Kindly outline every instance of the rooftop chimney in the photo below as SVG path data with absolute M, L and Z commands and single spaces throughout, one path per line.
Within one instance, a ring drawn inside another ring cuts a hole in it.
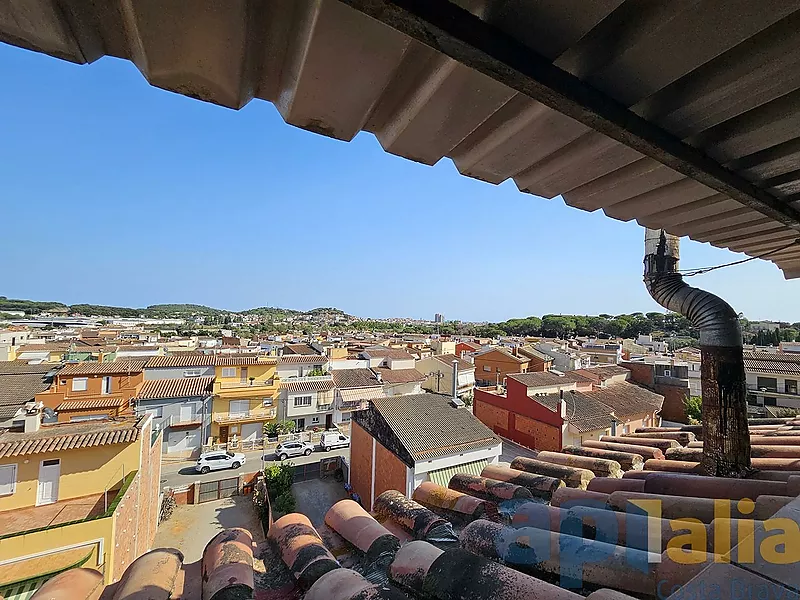
M 560 416 L 562 419 L 566 419 L 566 402 L 564 399 L 564 393 L 563 389 L 560 390 L 559 411 Z
M 27 433 L 35 432 L 39 430 L 41 425 L 41 412 L 39 407 L 33 403 L 29 403 L 30 405 L 26 405 L 25 409 L 24 428 L 24 432 Z

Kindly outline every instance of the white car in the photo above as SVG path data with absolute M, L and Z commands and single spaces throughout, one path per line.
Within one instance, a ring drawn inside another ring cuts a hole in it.
M 288 458 L 303 455 L 308 456 L 313 452 L 314 446 L 308 442 L 292 441 L 287 441 L 276 446 L 275 450 L 275 454 L 278 459 L 282 461 Z
M 337 431 L 327 431 L 322 434 L 320 445 L 323 451 L 328 451 L 335 448 L 348 447 L 350 444 L 350 438 Z
M 246 463 L 246 458 L 244 454 L 221 451 L 209 452 L 200 455 L 195 466 L 195 470 L 203 474 L 205 474 L 213 470 L 218 470 L 230 468 L 237 469 Z

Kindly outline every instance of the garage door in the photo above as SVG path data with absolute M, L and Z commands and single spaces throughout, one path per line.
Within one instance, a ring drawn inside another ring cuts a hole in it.
M 183 430 L 173 431 L 169 433 L 167 453 L 182 452 L 192 450 L 200 446 L 200 434 L 198 429 L 194 430 Z
M 242 425 L 242 441 L 254 441 L 263 437 L 263 424 L 259 423 L 250 423 Z

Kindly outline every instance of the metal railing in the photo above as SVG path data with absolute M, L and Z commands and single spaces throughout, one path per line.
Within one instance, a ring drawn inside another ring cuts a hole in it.
M 329 375 L 309 376 L 295 376 L 289 377 L 284 379 L 284 381 L 290 381 L 294 383 L 301 382 L 311 382 L 328 381 L 332 381 L 333 379 L 332 375 L 328 374 Z
M 216 382 L 220 389 L 227 389 L 248 388 L 253 387 L 253 388 L 276 387 L 279 385 L 281 379 L 275 378 L 267 380 L 244 380 L 224 382 Z
M 241 421 L 265 419 L 271 420 L 277 417 L 277 408 L 250 410 L 239 413 L 215 413 L 213 417 L 214 422 L 221 423 L 229 423 Z
M 784 387 L 784 390 L 779 390 L 776 386 L 775 388 L 766 386 L 759 386 L 756 384 L 747 384 L 747 390 L 752 391 L 775 394 L 795 395 L 799 395 L 797 389 L 791 389 Z
M 185 418 L 179 415 L 171 415 L 167 421 L 167 426 L 173 426 L 195 424 L 201 424 L 203 420 L 203 416 L 199 414 L 195 414 L 187 418 Z

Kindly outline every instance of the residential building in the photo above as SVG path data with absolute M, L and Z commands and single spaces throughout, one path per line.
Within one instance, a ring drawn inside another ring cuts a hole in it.
M 163 453 L 176 457 L 193 457 L 200 453 L 203 445 L 209 437 L 212 411 L 213 376 L 186 376 L 180 378 L 170 379 L 164 378 L 144 380 L 136 400 L 135 411 L 137 415 L 152 415 L 155 430 L 163 431 Z
M 536 349 L 534 346 L 528 345 L 521 346 L 516 349 L 515 355 L 528 360 L 527 372 L 540 372 L 549 371 L 553 366 L 553 357 Z
M 366 508 L 370 511 L 375 498 L 386 490 L 399 490 L 409 498 L 417 486 L 426 481 L 433 481 L 445 486 L 456 471 L 479 472 L 487 464 L 497 462 L 502 450 L 501 440 L 466 409 L 453 406 L 447 396 L 425 393 L 416 395 L 394 396 L 369 400 L 367 409 L 354 413 L 351 431 L 351 450 L 350 483 Z
M 367 406 L 367 401 L 374 398 L 382 397 L 386 395 L 382 380 L 371 369 L 364 368 L 342 369 L 331 371 L 335 386 L 334 398 L 335 404 L 334 422 L 339 423 L 349 423 L 355 411 L 364 410 Z
M 314 354 L 313 355 L 291 354 L 289 355 L 283 355 L 278 358 L 277 373 L 279 378 L 283 380 L 295 377 L 302 377 L 324 373 L 328 371 L 329 367 L 329 360 L 327 356 Z
M 274 357 L 251 355 L 238 356 L 216 355 L 215 362 L 214 396 L 212 412 L 211 435 L 215 443 L 226 443 L 233 440 L 253 441 L 263 438 L 264 426 L 278 417 L 278 404 L 280 389 L 280 379 L 277 373 L 278 358 Z
M 681 423 L 688 423 L 686 412 L 685 400 L 690 396 L 700 396 L 699 365 L 696 379 L 690 378 L 689 365 L 666 357 L 645 356 L 621 363 L 623 367 L 630 370 L 630 380 L 649 389 L 658 394 L 662 395 L 664 399 L 660 415 L 663 420 Z M 697 392 L 693 389 L 693 385 L 697 386 Z
M 281 394 L 280 398 L 281 418 L 292 420 L 297 430 L 302 431 L 307 429 L 320 428 L 328 429 L 334 426 L 334 378 L 329 374 L 320 376 L 314 376 L 298 377 L 281 381 Z
M 116 358 L 145 358 L 163 355 L 164 351 L 161 346 L 153 345 L 121 345 L 117 347 L 116 354 Z
M 39 364 L 29 364 L 22 362 L 0 362 L 0 428 L 21 427 L 24 421 L 25 405 L 34 400 L 36 395 L 48 389 L 59 366 L 45 363 Z
M 26 361 L 37 361 L 55 363 L 59 363 L 65 361 L 65 356 L 69 351 L 72 344 L 67 341 L 59 341 L 61 342 L 39 343 L 31 343 L 18 347 L 16 351 L 16 359 Z
M 430 344 L 431 350 L 436 354 L 456 354 L 456 342 L 452 340 L 445 340 L 440 338 L 438 339 L 433 339 Z
M 800 409 L 800 388 L 797 384 L 800 380 L 800 354 L 792 353 L 745 352 L 744 362 L 749 403 L 755 405 L 773 406 Z
M 476 343 L 464 341 L 460 341 L 456 343 L 456 347 L 454 353 L 457 357 L 465 359 L 470 360 L 472 356 L 481 350 L 482 346 Z
M 47 425 L 41 423 L 41 415 L 34 409 L 25 418 L 25 432 L 0 431 L 0 562 L 3 578 L 0 582 L 0 593 L 7 598 L 26 598 L 46 581 L 61 571 L 77 565 L 100 571 L 106 584 L 118 581 L 127 567 L 152 546 L 159 515 L 160 473 L 160 435 L 154 435 L 150 417 Z
M 622 348 L 621 344 L 615 343 L 601 344 L 592 342 L 588 342 L 581 348 L 581 352 L 589 357 L 590 363 L 592 365 L 618 364 L 622 359 Z
M 552 363 L 551 368 L 564 372 L 591 366 L 590 365 L 590 360 L 588 356 L 570 347 L 565 343 L 541 342 L 534 343 L 534 348 L 552 358 Z
M 383 386 L 386 396 L 409 394 L 417 394 L 422 393 L 422 383 L 427 379 L 420 371 L 415 368 L 394 369 L 387 367 L 378 367 L 371 369 Z
M 457 361 L 457 368 L 456 395 L 461 398 L 472 394 L 476 382 L 475 375 L 476 370 L 475 365 L 463 359 L 458 358 L 454 355 L 435 355 L 417 362 L 417 370 L 426 377 L 422 385 L 423 389 L 436 393 L 452 395 L 453 391 L 453 362 Z
M 283 355 L 324 355 L 325 353 L 323 348 L 314 343 L 290 343 L 284 345 L 282 349 Z
M 655 353 L 660 354 L 666 353 L 669 350 L 668 343 L 662 340 L 655 340 L 651 334 L 640 334 L 636 340 L 636 344 L 644 347 Z
M 175 379 L 199 377 L 214 377 L 216 373 L 215 363 L 217 359 L 215 355 L 205 354 L 182 353 L 176 355 L 151 357 L 144 366 L 144 380 Z
M 507 375 L 528 372 L 529 358 L 515 356 L 505 348 L 492 348 L 478 353 L 474 357 L 476 384 L 485 386 L 501 384 Z
M 37 402 L 42 402 L 45 407 L 55 410 L 59 422 L 119 417 L 133 414 L 131 402 L 137 396 L 143 381 L 144 360 L 120 360 L 105 363 L 87 362 L 68 364 L 58 371 L 49 389 L 36 395 Z
M 622 434 L 634 431 L 637 427 L 657 425 L 663 397 L 646 389 L 627 382 L 628 372 L 622 367 L 610 366 L 563 373 L 530 373 L 507 376 L 505 392 L 475 389 L 474 414 L 496 433 L 525 446 L 539 450 L 560 450 L 567 445 L 579 445 L 583 441 L 614 433 Z
M 800 353 L 800 341 L 782 341 L 779 345 L 780 352 L 789 353 Z
M 369 361 L 369 367 L 387 367 L 391 369 L 413 369 L 415 366 L 415 357 L 405 350 L 397 348 L 390 348 L 382 346 L 371 346 L 360 352 L 360 357 Z

